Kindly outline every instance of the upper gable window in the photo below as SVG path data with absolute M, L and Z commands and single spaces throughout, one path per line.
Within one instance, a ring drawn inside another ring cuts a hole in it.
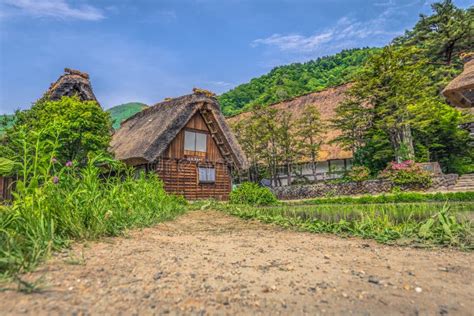
M 185 131 L 184 151 L 185 150 L 189 151 L 206 152 L 207 150 L 207 134 L 203 133 L 196 132 L 190 131 Z

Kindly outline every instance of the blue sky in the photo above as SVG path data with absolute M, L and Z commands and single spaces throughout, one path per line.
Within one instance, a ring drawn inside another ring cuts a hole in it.
M 78 69 L 89 73 L 96 96 L 105 108 L 126 102 L 137 101 L 152 104 L 169 97 L 190 93 L 193 87 L 205 88 L 220 93 L 267 72 L 274 66 L 307 60 L 336 53 L 345 48 L 385 45 L 393 38 L 414 25 L 420 13 L 429 13 L 432 1 L 420 0 L 150 0 L 0 0 L 0 113 L 10 113 L 19 108 L 27 108 L 61 75 L 65 67 Z M 457 5 L 465 8 L 472 4 L 472 0 L 454 0 Z

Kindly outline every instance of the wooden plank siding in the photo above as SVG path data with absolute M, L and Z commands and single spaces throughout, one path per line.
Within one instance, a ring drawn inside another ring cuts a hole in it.
M 171 193 L 182 195 L 186 198 L 190 200 L 213 198 L 220 200 L 227 200 L 232 187 L 231 176 L 228 164 L 224 160 L 214 139 L 212 138 L 208 128 L 200 113 L 196 113 L 170 144 L 154 167 L 157 173 L 163 181 L 165 186 L 165 190 Z M 207 133 L 207 152 L 184 151 L 184 146 L 185 130 Z M 198 167 L 214 167 L 216 172 L 215 183 L 199 183 Z

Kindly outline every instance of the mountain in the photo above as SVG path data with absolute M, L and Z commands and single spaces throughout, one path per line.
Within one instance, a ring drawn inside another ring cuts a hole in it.
M 130 102 L 132 103 L 127 103 L 115 106 L 105 111 L 109 112 L 113 123 L 113 127 L 115 130 L 120 127 L 120 123 L 137 113 L 148 107 L 147 105 L 142 103 L 136 102 Z
M 269 73 L 257 78 L 252 79 L 250 82 L 240 85 L 218 97 L 224 115 L 231 116 L 250 109 L 255 104 L 266 105 L 288 100 L 292 98 L 306 94 L 323 90 L 327 88 L 337 86 L 349 82 L 354 74 L 363 64 L 370 54 L 377 51 L 377 48 L 363 48 L 346 50 L 332 56 L 323 57 L 304 63 L 295 63 L 274 68 Z

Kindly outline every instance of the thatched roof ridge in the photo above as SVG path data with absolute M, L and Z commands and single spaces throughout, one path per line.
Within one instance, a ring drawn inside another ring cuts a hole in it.
M 65 96 L 72 96 L 76 95 L 83 101 L 97 101 L 92 89 L 88 74 L 80 71 L 68 68 L 64 68 L 65 73 L 59 77 L 57 81 L 53 83 L 45 94 L 45 98 L 46 97 L 52 100 L 58 100 Z
M 465 63 L 463 72 L 449 83 L 442 93 L 448 100 L 451 104 L 457 107 L 466 108 L 472 108 L 474 104 L 474 52 L 470 52 L 472 53 L 465 54 L 464 59 Z
M 225 145 L 231 154 L 232 161 L 237 168 L 244 169 L 247 167 L 247 161 L 245 155 L 226 122 L 220 110 L 220 107 L 216 99 L 202 93 L 194 93 L 169 100 L 159 103 L 140 112 L 122 122 L 120 129 L 113 136 L 111 144 L 111 149 L 115 154 L 116 158 L 132 165 L 151 163 L 157 160 L 180 131 L 187 123 L 196 112 L 200 111 L 210 111 L 225 141 Z

